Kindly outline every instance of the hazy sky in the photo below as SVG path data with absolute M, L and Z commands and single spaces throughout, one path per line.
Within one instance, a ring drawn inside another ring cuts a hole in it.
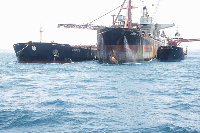
M 12 45 L 19 42 L 38 41 L 40 40 L 40 24 L 43 28 L 43 41 L 47 42 L 54 41 L 59 43 L 80 44 L 96 44 L 96 31 L 92 31 L 72 29 L 58 29 L 56 24 L 63 23 L 72 23 L 81 24 L 90 22 L 104 14 L 108 12 L 122 4 L 123 0 L 1 0 L 0 3 L 0 38 L 1 42 L 0 45 L 0 49 L 12 49 Z M 160 0 L 160 5 L 159 5 L 157 14 L 154 19 L 156 23 L 175 23 L 179 28 L 179 30 L 182 36 L 188 38 L 200 38 L 200 34 L 199 25 L 200 21 L 199 14 L 200 9 L 198 0 L 182 1 L 184 0 Z M 118 10 L 102 18 L 94 23 L 96 25 L 112 25 L 112 14 L 117 14 Z M 152 15 L 159 0 L 144 0 L 144 4 L 148 7 L 150 16 Z M 141 8 L 132 10 L 133 16 L 133 21 L 138 22 L 141 12 Z M 143 5 L 141 0 L 132 0 L 132 4 L 139 7 Z M 173 35 L 176 29 L 176 28 L 168 30 L 169 34 Z

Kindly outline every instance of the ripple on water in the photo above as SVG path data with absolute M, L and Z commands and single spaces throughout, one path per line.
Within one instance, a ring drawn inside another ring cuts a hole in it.
M 197 54 L 191 56 L 180 62 L 161 62 L 154 60 L 147 62 L 131 63 L 118 65 L 100 64 L 94 61 L 66 64 L 41 64 L 37 63 L 29 64 L 25 64 L 15 63 L 16 59 L 14 53 L 7 56 L 0 54 L 0 70 L 0 126 L 0 132 L 4 133 L 49 132 L 140 132 L 142 133 L 153 132 L 169 133 L 168 132 L 180 133 L 184 132 L 189 133 L 196 133 L 200 132 L 199 118 L 200 98 L 199 96 L 200 92 L 199 76 L 200 72 L 199 68 L 200 56 Z

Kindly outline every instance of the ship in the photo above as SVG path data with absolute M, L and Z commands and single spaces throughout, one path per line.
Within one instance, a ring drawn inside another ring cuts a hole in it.
M 83 46 L 79 45 L 75 46 L 72 46 L 68 44 L 61 44 L 53 42 L 49 43 L 41 42 L 34 42 L 30 41 L 26 43 L 17 43 L 13 45 L 16 56 L 19 63 L 68 63 L 85 61 L 94 60 L 96 59 L 97 50 L 95 45 L 93 46 Z
M 178 60 L 176 61 L 183 60 L 185 59 L 185 55 L 187 55 L 187 46 L 185 50 L 179 45 L 183 42 L 187 42 L 200 41 L 200 39 L 185 39 L 180 37 L 180 33 L 178 31 L 175 35 L 175 38 L 171 38 L 167 37 L 166 40 L 167 40 L 166 45 L 167 46 L 160 46 L 157 51 L 157 59 L 161 60 L 162 61 L 173 61 Z
M 183 60 L 184 58 L 184 56 L 186 53 L 185 54 L 182 47 L 170 46 L 160 46 L 157 51 L 157 59 L 162 60 L 168 61 L 173 60 Z
M 161 37 L 160 31 L 166 28 L 174 27 L 176 24 L 153 24 L 153 17 L 150 17 L 147 10 L 147 7 L 145 6 L 142 7 L 142 15 L 140 19 L 140 23 L 132 23 L 132 9 L 137 8 L 132 6 L 131 0 L 124 0 L 122 5 L 92 21 L 89 23 L 78 25 L 80 24 L 58 24 L 58 29 L 62 26 L 65 28 L 73 28 L 86 29 L 97 30 L 97 58 L 100 64 L 101 63 L 118 64 L 130 62 L 147 61 L 153 59 L 157 57 L 157 49 L 161 46 L 165 45 L 164 39 L 165 38 Z M 119 8 L 120 9 L 117 15 L 111 15 L 113 18 L 112 26 L 92 25 L 93 22 L 101 18 Z M 120 14 L 123 9 L 126 9 L 127 13 L 126 16 Z
M 41 26 L 40 29 L 40 42 L 33 42 L 31 41 L 23 43 L 17 43 L 13 45 L 14 50 L 17 58 L 17 61 L 20 63 L 66 63 L 79 62 L 83 61 L 96 60 L 97 52 L 97 46 L 95 45 L 75 45 L 63 44 L 52 42 L 42 42 L 42 33 L 43 31 Z
M 140 19 L 140 24 L 134 23 L 132 23 L 132 16 L 131 9 L 135 8 L 131 5 L 131 0 L 124 0 L 124 1 L 118 14 L 115 19 L 113 15 L 113 23 L 112 27 L 107 28 L 99 28 L 97 31 L 97 57 L 100 63 L 120 64 L 123 63 L 141 61 L 147 61 L 156 58 L 157 50 L 159 47 L 165 44 L 160 36 L 160 30 L 174 26 L 174 24 L 154 24 L 153 22 L 153 18 L 149 16 L 146 5 L 143 8 L 143 14 Z M 124 7 L 125 3 L 127 3 L 127 7 L 126 8 L 127 12 L 127 16 L 120 15 L 121 10 L 125 8 Z

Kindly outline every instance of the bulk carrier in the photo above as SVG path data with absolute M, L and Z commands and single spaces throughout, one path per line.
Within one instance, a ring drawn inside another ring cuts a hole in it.
M 182 49 L 184 48 L 179 45 L 183 42 L 187 42 L 200 41 L 200 39 L 185 39 L 178 36 L 177 38 L 176 35 L 179 34 L 179 35 L 181 34 L 177 32 L 175 35 L 175 38 L 170 38 L 168 37 L 166 41 L 167 41 L 166 44 L 167 42 L 166 46 L 160 46 L 157 51 L 157 59 L 165 61 L 183 60 L 184 60 L 185 56 L 186 54 L 187 56 L 187 48 L 186 46 L 186 50 L 184 50 Z
M 140 61 L 146 60 L 150 60 L 156 57 L 158 47 L 159 47 L 165 44 L 164 43 L 160 37 L 160 30 L 174 26 L 174 24 L 153 24 L 153 20 L 152 17 L 149 17 L 146 6 L 143 7 L 143 14 L 140 19 L 140 24 L 132 23 L 132 16 L 131 9 L 135 8 L 131 5 L 131 0 L 124 0 L 124 1 L 118 14 L 116 18 L 114 20 L 113 18 L 113 23 L 112 27 L 108 28 L 98 29 L 97 42 L 97 49 L 98 53 L 97 56 L 100 63 L 116 63 L 114 64 L 122 63 Z M 119 15 L 121 11 L 124 7 L 125 3 L 127 3 L 127 7 L 126 8 L 127 12 L 126 16 Z
M 16 55 L 18 63 L 68 63 L 85 61 L 92 60 L 96 59 L 97 49 L 96 51 L 96 46 L 72 46 L 68 44 L 62 44 L 51 42 L 52 43 L 38 42 L 34 42 L 30 41 L 26 43 L 18 43 L 13 45 Z
M 89 23 L 81 25 L 73 24 L 58 24 L 58 28 L 62 26 L 66 28 L 79 28 L 86 29 L 97 30 L 97 58 L 100 63 L 104 63 L 117 64 L 129 62 L 142 61 L 150 60 L 157 57 L 157 49 L 161 46 L 165 45 L 164 38 L 161 37 L 160 30 L 174 26 L 174 24 L 153 24 L 153 18 L 149 16 L 146 6 L 143 6 L 143 13 L 140 19 L 140 23 L 132 23 L 132 15 L 131 10 L 135 8 L 131 5 L 131 0 L 124 0 L 121 6 L 115 9 L 121 8 L 120 9 L 117 15 L 113 15 L 113 23 L 111 27 L 103 26 L 97 26 L 90 24 L 99 19 L 113 11 L 113 10 L 96 19 Z M 126 16 L 121 15 L 121 11 L 126 8 Z
M 96 45 L 92 45 L 88 46 L 84 45 L 78 45 L 74 46 L 67 44 L 61 44 L 53 42 L 50 43 L 42 42 L 42 29 L 40 29 L 40 42 L 34 42 L 30 41 L 25 43 L 17 43 L 13 45 L 14 50 L 16 54 L 17 60 L 20 63 L 68 63 L 86 61 L 91 60 L 95 60 L 96 58 L 97 53 L 97 49 Z

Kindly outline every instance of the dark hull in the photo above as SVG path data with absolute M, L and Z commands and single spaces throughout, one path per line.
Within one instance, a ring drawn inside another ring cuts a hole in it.
M 147 60 L 151 60 L 151 59 L 156 57 L 156 53 L 159 46 L 163 45 L 160 41 L 156 40 L 153 38 L 148 36 L 144 36 L 140 34 L 137 30 L 132 29 L 118 28 L 108 28 L 106 29 L 102 29 L 98 30 L 97 54 L 98 59 L 100 63 L 117 63 L 115 64 L 122 63 L 131 62 Z
M 181 47 L 169 46 L 162 46 L 158 48 L 157 53 L 157 59 L 162 60 L 183 60 L 184 58 L 184 53 L 182 48 Z
M 85 46 L 79 47 L 75 46 L 71 46 L 67 44 L 49 43 L 30 42 L 28 43 L 22 43 L 14 44 L 13 46 L 19 63 L 65 63 L 78 62 L 83 61 L 92 60 L 96 59 L 96 54 L 97 50 L 96 49 L 89 46 Z

